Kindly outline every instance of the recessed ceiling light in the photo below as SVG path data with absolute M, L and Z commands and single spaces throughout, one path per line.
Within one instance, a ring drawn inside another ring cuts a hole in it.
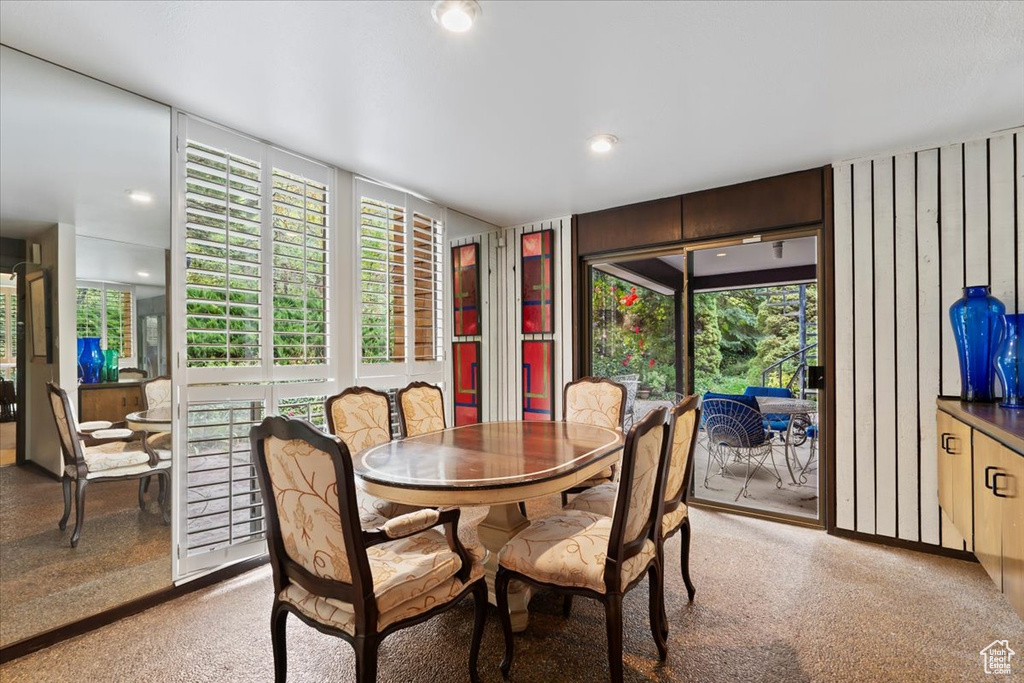
M 721 252 L 716 254 L 717 257 L 724 257 L 728 255 L 726 252 Z
M 140 277 L 149 277 L 151 273 L 144 271 L 137 271 L 137 275 Z
M 462 33 L 468 31 L 482 12 L 480 5 L 474 0 L 437 0 L 433 5 L 431 13 L 435 21 L 450 32 Z
M 616 136 L 609 134 L 601 134 L 593 137 L 588 141 L 590 149 L 594 152 L 603 154 L 609 152 L 618 141 Z
M 140 190 L 126 189 L 126 194 L 134 201 L 142 203 L 150 203 L 152 200 L 152 196 L 148 193 Z

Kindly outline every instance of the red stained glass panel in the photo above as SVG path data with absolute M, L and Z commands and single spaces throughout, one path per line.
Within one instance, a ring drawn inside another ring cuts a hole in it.
M 523 341 L 522 346 L 523 398 L 523 419 L 527 421 L 554 420 L 553 381 L 553 363 L 554 341 L 547 341 Z
M 479 313 L 479 257 L 479 244 L 474 243 L 452 247 L 453 276 L 453 335 L 458 336 L 471 336 L 480 334 Z
M 538 232 L 526 233 L 521 236 L 522 333 L 553 333 L 554 308 L 553 271 L 554 262 L 553 257 L 554 231 L 544 230 Z
M 480 385 L 479 342 L 453 342 L 454 378 L 455 426 L 477 423 L 481 421 Z

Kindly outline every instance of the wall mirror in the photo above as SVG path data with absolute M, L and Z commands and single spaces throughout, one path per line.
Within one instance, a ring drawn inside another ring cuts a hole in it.
M 160 505 L 159 476 L 145 480 L 111 477 L 90 469 L 83 505 L 83 522 L 76 548 L 70 542 L 77 520 L 74 486 L 70 486 L 72 507 L 65 529 L 58 528 L 65 507 L 61 478 L 68 472 L 46 383 L 53 382 L 65 390 L 73 419 L 84 428 L 87 421 L 121 422 L 128 415 L 146 407 L 142 380 L 168 374 L 167 307 L 170 212 L 170 108 L 0 45 L 0 274 L 0 344 L 3 409 L 0 413 L 0 646 L 5 648 L 144 597 L 171 586 L 171 533 Z M 45 274 L 52 357 L 38 356 L 31 346 L 29 303 L 27 281 Z M 99 381 L 84 383 L 80 352 L 89 337 L 102 353 L 113 352 Z

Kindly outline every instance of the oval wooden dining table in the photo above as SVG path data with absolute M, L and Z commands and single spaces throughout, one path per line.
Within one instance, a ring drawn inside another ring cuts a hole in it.
M 617 460 L 624 443 L 623 435 L 615 430 L 587 425 L 552 422 L 513 421 L 472 424 L 390 442 L 368 449 L 354 456 L 353 463 L 360 487 L 370 494 L 390 501 L 421 506 L 489 506 L 488 514 L 478 528 L 479 540 L 487 551 L 485 566 L 491 601 L 494 602 L 493 580 L 497 567 L 497 554 L 506 543 L 530 523 L 520 510 L 520 502 L 563 491 L 594 476 Z M 514 630 L 521 631 L 527 627 L 529 591 L 525 585 L 510 586 L 509 602 Z

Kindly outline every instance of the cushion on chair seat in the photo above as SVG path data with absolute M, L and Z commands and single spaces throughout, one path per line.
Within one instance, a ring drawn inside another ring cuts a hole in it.
M 161 461 L 155 467 L 148 464 L 148 463 L 115 468 L 88 473 L 86 479 L 91 480 L 136 475 L 154 472 L 158 470 L 165 470 L 170 468 L 171 464 L 169 461 Z M 72 465 L 65 466 L 65 473 L 73 479 L 77 477 L 77 473 L 76 468 Z
M 84 457 L 87 468 L 90 473 L 142 464 L 148 465 L 150 457 L 143 447 L 141 441 L 115 441 L 84 448 Z
M 172 432 L 156 432 L 147 435 L 147 442 L 150 448 L 154 450 L 160 460 L 167 460 L 171 459 L 172 453 Z
M 432 529 L 409 537 L 368 547 L 366 551 L 373 580 L 378 610 L 384 612 L 417 595 L 424 593 L 454 576 L 461 567 L 461 559 L 449 546 L 443 534 Z
M 395 622 L 410 618 L 451 601 L 464 590 L 466 586 L 480 578 L 484 572 L 482 561 L 484 554 L 482 546 L 467 547 L 473 560 L 469 581 L 463 582 L 454 575 L 434 585 L 415 581 L 416 590 L 407 593 L 405 599 L 386 609 L 382 607 L 378 584 L 385 580 L 393 585 L 394 579 L 385 579 L 383 574 L 373 571 L 375 591 L 378 595 L 378 629 L 383 629 Z M 351 604 L 340 600 L 320 597 L 292 583 L 281 592 L 279 599 L 293 605 L 309 618 L 350 634 L 355 634 L 354 611 Z M 437 531 L 417 535 L 412 538 L 432 533 L 441 536 Z M 410 540 L 403 540 L 381 545 L 391 545 Z M 376 548 L 381 546 L 375 546 L 368 549 L 368 555 Z M 445 551 L 451 552 L 445 541 Z M 371 557 L 371 570 L 375 563 Z M 456 563 L 461 564 L 456 554 Z
M 577 495 L 563 509 L 581 510 L 609 517 L 613 515 L 618 488 L 618 484 L 614 482 L 607 482 L 593 487 Z
M 564 510 L 559 513 L 536 520 L 507 543 L 498 555 L 500 565 L 540 582 L 563 586 L 586 588 L 601 593 L 605 593 L 604 573 L 612 522 L 612 518 L 594 513 L 578 510 Z M 641 574 L 655 555 L 655 544 L 647 538 L 638 554 L 623 562 L 620 579 L 624 587 Z

